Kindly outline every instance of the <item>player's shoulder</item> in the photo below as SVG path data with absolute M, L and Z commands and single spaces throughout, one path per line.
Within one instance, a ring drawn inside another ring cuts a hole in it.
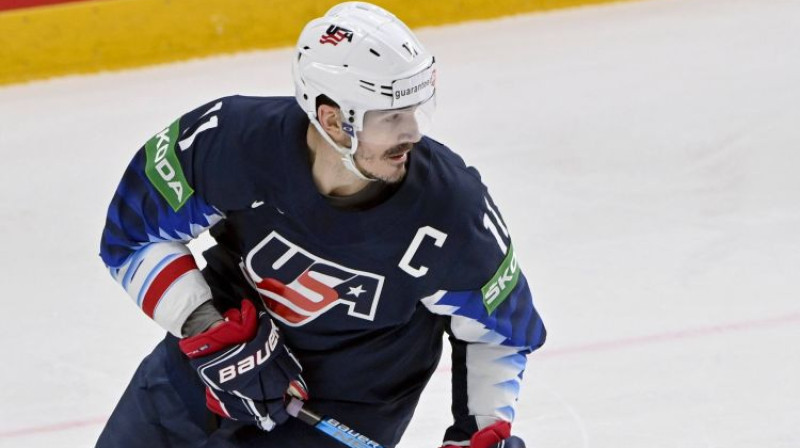
M 184 117 L 187 121 L 186 126 L 180 126 L 185 134 L 198 133 L 206 129 L 215 128 L 214 132 L 208 135 L 217 135 L 208 142 L 213 146 L 211 150 L 217 152 L 220 157 L 247 164 L 254 163 L 272 163 L 278 152 L 286 150 L 288 146 L 294 145 L 307 126 L 307 117 L 293 97 L 261 97 L 236 95 L 216 99 L 196 109 Z
M 209 111 L 217 111 L 225 122 L 224 126 L 233 127 L 240 131 L 261 127 L 279 126 L 287 115 L 297 114 L 299 108 L 294 97 L 281 96 L 277 97 L 266 97 L 235 95 L 216 99 L 197 109 L 198 112 Z
M 424 137 L 420 143 L 427 159 L 428 169 L 428 179 L 429 187 L 428 191 L 435 202 L 441 204 L 446 204 L 451 208 L 457 210 L 468 210 L 480 205 L 483 197 L 486 193 L 486 187 L 483 183 L 479 172 L 475 167 L 468 165 L 461 156 L 444 144 L 430 137 Z
M 226 212 L 249 206 L 255 198 L 262 199 L 264 195 L 276 190 L 287 170 L 299 164 L 295 161 L 308 119 L 293 97 L 254 97 L 237 95 L 219 98 L 207 103 L 184 117 L 187 126 L 181 126 L 184 133 L 183 138 L 192 140 L 192 151 L 181 152 L 186 166 L 190 167 L 195 185 L 215 207 Z
M 236 95 L 224 97 L 217 100 L 222 102 L 232 113 L 240 115 L 273 116 L 279 116 L 290 108 L 297 106 L 295 98 L 288 96 L 272 96 L 268 97 Z
M 263 138 L 265 134 L 275 135 L 287 121 L 287 117 L 295 117 L 300 120 L 304 119 L 304 115 L 293 97 L 264 97 L 233 95 L 218 98 L 210 101 L 182 115 L 180 119 L 180 132 L 183 137 L 209 130 L 214 129 L 214 133 L 209 133 L 217 142 L 223 142 L 227 145 L 246 146 L 249 137 L 249 143 Z
M 428 177 L 424 197 L 424 222 L 445 234 L 449 243 L 443 245 L 440 260 L 445 265 L 458 266 L 459 276 L 445 276 L 440 278 L 440 288 L 455 291 L 478 289 L 496 272 L 504 257 L 505 249 L 511 243 L 506 231 L 490 230 L 504 228 L 499 224 L 500 216 L 477 169 L 468 165 L 461 156 L 440 142 L 426 138 L 421 143 L 421 155 L 428 158 Z

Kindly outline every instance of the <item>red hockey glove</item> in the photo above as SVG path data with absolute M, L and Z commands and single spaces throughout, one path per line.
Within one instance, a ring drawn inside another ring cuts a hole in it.
M 511 423 L 504 421 L 499 421 L 473 434 L 467 447 L 460 445 L 444 445 L 440 448 L 525 448 L 525 444 L 520 438 L 510 435 L 511 431 Z
M 302 368 L 283 342 L 283 338 L 274 322 L 263 312 L 259 313 L 250 301 L 244 299 L 240 310 L 231 310 L 225 313 L 225 321 L 201 334 L 181 340 L 179 344 L 181 349 L 189 358 L 191 363 L 206 386 L 206 399 L 208 408 L 218 415 L 236 420 L 252 422 L 267 432 L 288 419 L 285 407 L 285 395 L 289 394 L 305 400 L 309 397 L 300 373 Z

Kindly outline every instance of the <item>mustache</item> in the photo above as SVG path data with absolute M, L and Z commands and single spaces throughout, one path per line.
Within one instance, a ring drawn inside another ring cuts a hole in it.
M 409 151 L 413 148 L 414 144 L 415 143 L 408 142 L 402 143 L 395 146 L 391 148 L 384 153 L 384 157 L 392 157 L 397 156 Z

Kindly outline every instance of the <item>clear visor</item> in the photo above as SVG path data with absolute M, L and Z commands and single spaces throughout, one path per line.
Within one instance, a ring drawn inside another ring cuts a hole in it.
M 358 140 L 368 144 L 392 146 L 403 143 L 419 141 L 431 128 L 433 115 L 436 104 L 434 93 L 430 98 L 420 103 L 403 108 L 397 109 L 367 111 L 364 115 L 363 122 L 363 129 L 357 133 Z

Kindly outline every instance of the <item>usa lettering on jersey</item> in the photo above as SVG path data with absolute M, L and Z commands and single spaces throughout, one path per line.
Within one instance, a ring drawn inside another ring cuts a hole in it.
M 291 326 L 302 326 L 322 315 L 338 305 L 346 306 L 348 315 L 373 322 L 381 294 L 385 278 L 381 275 L 349 268 L 314 255 L 281 235 L 273 231 L 249 252 L 245 260 L 246 272 L 274 317 Z

